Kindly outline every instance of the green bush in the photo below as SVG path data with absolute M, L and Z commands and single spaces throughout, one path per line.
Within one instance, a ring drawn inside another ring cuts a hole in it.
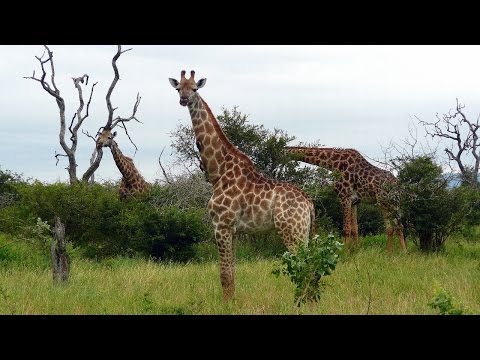
M 432 252 L 442 250 L 449 235 L 460 229 L 465 220 L 471 206 L 470 192 L 464 187 L 449 189 L 447 185 L 447 181 L 442 174 L 442 168 L 436 164 L 433 158 L 429 156 L 419 156 L 414 158 L 404 160 L 400 167 L 399 179 L 402 190 L 402 209 L 405 226 L 406 234 L 412 234 L 414 243 L 424 252 Z
M 383 215 L 378 205 L 371 199 L 366 199 L 361 202 L 357 207 L 357 216 L 359 227 L 359 235 L 364 237 L 368 235 L 375 235 L 383 233 L 385 229 Z
M 432 301 L 428 304 L 432 309 L 436 309 L 440 315 L 463 315 L 464 311 L 463 307 L 457 307 L 453 305 L 453 301 L 454 301 L 453 297 L 449 294 L 442 288 L 439 287 L 434 290 L 434 295 Z
M 310 186 L 305 190 L 313 199 L 315 207 L 317 222 L 317 228 L 322 231 L 329 233 L 343 234 L 343 213 L 339 197 L 334 190 L 331 184 L 326 186 Z M 372 199 L 363 199 L 357 206 L 357 219 L 359 227 L 359 234 L 363 236 L 381 234 L 384 230 L 384 225 L 383 216 L 379 208 Z
M 21 175 L 12 172 L 8 170 L 3 170 L 2 171 L 0 167 L 0 208 L 4 208 L 11 205 L 18 199 L 17 185 L 25 183 Z
M 329 275 L 334 271 L 339 257 L 339 253 L 343 244 L 335 240 L 334 236 L 330 235 L 324 240 L 319 240 L 318 234 L 307 243 L 303 243 L 299 245 L 295 252 L 285 252 L 281 259 L 281 266 L 272 271 L 278 277 L 281 273 L 287 275 L 296 286 L 295 291 L 295 303 L 297 306 L 308 301 L 319 301 L 321 296 L 323 286 L 322 277 Z
M 204 209 L 180 209 L 176 206 L 161 207 L 156 205 L 149 194 L 120 202 L 116 188 L 96 184 L 79 183 L 72 185 L 60 183 L 46 185 L 39 182 L 18 186 L 19 200 L 13 205 L 0 210 L 0 229 L 5 232 L 20 234 L 28 232 L 29 226 L 35 223 L 37 218 L 41 218 L 53 227 L 54 218 L 56 214 L 65 225 L 67 241 L 82 249 L 85 257 L 98 258 L 116 255 L 127 255 L 140 254 L 157 258 L 167 258 L 180 261 L 187 260 L 193 253 L 190 248 L 193 243 L 210 236 L 210 224 L 204 221 Z
M 204 221 L 204 210 L 192 208 L 182 210 L 175 206 L 161 208 L 153 206 L 148 202 L 142 201 L 142 199 L 129 199 L 122 211 L 119 222 L 120 232 L 125 235 L 121 238 L 126 242 L 118 245 L 127 251 L 144 253 L 158 259 L 166 259 L 180 261 L 185 261 L 190 259 L 195 255 L 191 245 L 212 236 L 210 224 Z

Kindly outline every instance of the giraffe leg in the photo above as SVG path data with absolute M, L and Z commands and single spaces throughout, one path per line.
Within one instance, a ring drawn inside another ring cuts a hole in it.
M 392 248 L 392 242 L 394 230 L 392 224 L 391 226 L 390 222 L 387 222 L 386 226 L 387 244 L 388 248 L 388 252 L 391 254 L 393 249 Z
M 220 261 L 220 276 L 223 292 L 223 298 L 225 302 L 233 298 L 235 288 L 234 281 L 234 270 L 235 264 L 234 257 L 233 234 L 233 229 L 226 226 L 216 226 L 215 233 L 215 237 L 219 253 Z
M 351 234 L 352 214 L 351 199 L 347 198 L 346 198 L 342 200 L 343 216 L 344 229 L 345 243 L 345 247 L 349 250 L 351 246 L 350 242 L 351 238 Z
M 397 219 L 396 228 L 396 232 L 399 238 L 400 244 L 402 248 L 402 249 L 405 253 L 407 249 L 406 246 L 403 230 L 403 224 L 398 220 Z
M 353 242 L 355 246 L 358 246 L 358 229 L 357 210 L 357 205 L 355 204 L 356 205 L 352 205 L 351 218 L 351 231 L 353 239 Z

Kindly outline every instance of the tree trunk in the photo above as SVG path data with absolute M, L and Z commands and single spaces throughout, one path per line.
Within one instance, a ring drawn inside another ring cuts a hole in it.
M 54 283 L 64 283 L 68 281 L 70 268 L 69 257 L 66 250 L 65 235 L 65 227 L 61 222 L 59 217 L 55 216 L 54 240 L 52 244 L 51 251 L 52 261 L 53 279 Z

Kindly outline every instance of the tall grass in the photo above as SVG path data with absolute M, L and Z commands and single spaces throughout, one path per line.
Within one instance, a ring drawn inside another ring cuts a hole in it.
M 63 286 L 53 285 L 47 248 L 13 240 L 0 235 L 0 314 L 298 314 L 435 314 L 434 310 L 427 305 L 432 299 L 434 288 L 440 286 L 450 294 L 471 313 L 480 314 L 480 243 L 450 241 L 444 253 L 432 255 L 424 255 L 411 248 L 408 254 L 402 254 L 397 247 L 393 255 L 388 255 L 384 237 L 366 238 L 361 248 L 352 254 L 342 256 L 334 273 L 326 280 L 328 284 L 319 302 L 295 308 L 293 300 L 294 288 L 286 276 L 276 277 L 271 273 L 277 260 L 269 258 L 240 257 L 236 265 L 236 291 L 234 301 L 226 304 L 222 302 L 218 260 L 211 258 L 201 262 L 182 264 L 160 263 L 139 258 L 113 258 L 98 262 L 84 259 L 74 253 L 72 257 L 70 281 Z M 203 248 L 206 257 L 210 253 Z

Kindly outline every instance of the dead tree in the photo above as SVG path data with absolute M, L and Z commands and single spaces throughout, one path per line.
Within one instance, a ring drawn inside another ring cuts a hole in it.
M 117 125 L 122 128 L 123 128 L 127 136 L 137 152 L 138 148 L 131 138 L 126 127 L 126 122 L 134 120 L 140 123 L 143 123 L 137 119 L 136 114 L 141 98 L 138 92 L 135 103 L 133 107 L 132 114 L 127 118 L 125 118 L 118 116 L 114 119 L 114 112 L 117 108 L 113 108 L 111 101 L 111 95 L 117 83 L 120 78 L 118 69 L 116 62 L 122 53 L 132 50 L 131 48 L 122 51 L 121 46 L 118 45 L 117 51 L 112 60 L 112 65 L 114 72 L 114 78 L 110 86 L 106 96 L 106 100 L 108 112 L 108 118 L 106 124 L 100 127 L 96 134 L 96 138 L 94 138 L 87 133 L 84 133 L 96 142 L 96 146 L 91 158 L 91 163 L 95 163 L 94 156 L 96 151 L 101 153 L 102 147 L 97 145 L 97 141 L 104 131 L 112 131 Z M 94 170 L 92 165 L 85 173 L 82 178 L 83 181 L 86 181 L 93 176 Z
M 59 217 L 55 215 L 54 240 L 51 247 L 53 278 L 54 283 L 63 283 L 68 281 L 70 269 L 70 260 L 66 249 L 65 232 L 65 226 L 61 222 Z
M 480 186 L 479 176 L 480 160 L 480 142 L 479 135 L 480 121 L 480 116 L 474 121 L 468 119 L 462 110 L 466 107 L 460 104 L 456 98 L 456 109 L 452 111 L 452 109 L 446 114 L 436 114 L 437 121 L 433 122 L 423 121 L 416 117 L 420 124 L 424 126 L 427 134 L 433 138 L 437 137 L 452 142 L 444 150 L 448 157 L 449 161 L 455 163 L 458 167 L 462 176 L 462 180 L 472 185 Z M 470 163 L 468 157 L 470 153 L 473 157 L 473 165 Z
M 41 67 L 42 73 L 40 77 L 36 77 L 34 70 L 32 76 L 23 78 L 35 80 L 40 83 L 43 89 L 50 95 L 55 98 L 59 110 L 60 122 L 59 142 L 65 154 L 55 154 L 57 165 L 60 156 L 67 157 L 69 162 L 67 169 L 69 176 L 70 184 L 78 182 L 77 171 L 76 153 L 78 142 L 78 132 L 85 120 L 89 115 L 89 108 L 96 83 L 92 85 L 89 98 L 85 106 L 83 95 L 82 85 L 88 86 L 89 75 L 85 74 L 76 78 L 72 78 L 74 85 L 77 90 L 79 99 L 79 104 L 67 128 L 66 117 L 66 108 L 65 101 L 60 94 L 55 82 L 55 70 L 53 58 L 53 52 L 45 45 L 45 50 L 41 57 L 35 56 L 39 62 Z M 115 75 L 106 97 L 109 116 L 107 124 L 112 125 L 114 108 L 111 107 L 110 97 L 116 84 L 119 79 L 119 74 L 116 62 L 122 53 L 130 50 L 122 51 L 119 44 L 118 49 L 112 60 L 112 64 Z M 94 172 L 98 169 L 103 155 L 103 148 L 99 148 L 95 145 L 89 167 L 82 176 L 82 181 L 93 181 Z M 138 93 L 134 110 L 133 119 L 140 100 Z M 68 128 L 70 144 L 68 146 L 65 137 Z M 50 83 L 47 78 L 47 67 L 50 67 Z M 130 119 L 117 118 L 117 123 L 127 121 Z M 82 130 L 83 133 L 91 138 L 95 141 L 95 138 Z

